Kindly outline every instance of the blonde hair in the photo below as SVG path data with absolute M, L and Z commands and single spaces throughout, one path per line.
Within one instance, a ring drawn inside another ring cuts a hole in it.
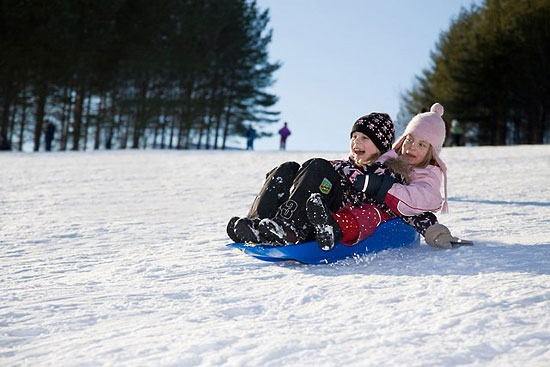
M 417 165 L 416 166 L 420 168 L 424 168 L 428 166 L 430 164 L 436 165 L 436 161 L 435 163 L 434 158 L 433 148 L 431 144 L 430 144 L 429 148 L 423 161 L 421 162 Z
M 356 159 L 355 163 L 359 166 L 362 166 L 370 164 L 376 161 L 380 156 L 381 155 L 379 150 L 377 148 L 377 152 L 369 156 L 366 161 L 361 160 L 357 161 Z

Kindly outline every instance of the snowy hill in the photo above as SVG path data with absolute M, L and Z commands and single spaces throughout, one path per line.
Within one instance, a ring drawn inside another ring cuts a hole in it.
M 450 214 L 437 216 L 457 235 L 475 241 L 475 246 L 442 251 L 424 245 L 322 266 L 265 263 L 224 247 L 230 242 L 225 233 L 226 222 L 232 215 L 245 215 L 268 170 L 286 160 L 303 161 L 314 156 L 341 158 L 345 153 L 142 151 L 41 153 L 36 154 L 0 153 L 0 366 L 479 366 L 550 366 L 550 146 L 444 148 L 443 157 L 449 168 Z

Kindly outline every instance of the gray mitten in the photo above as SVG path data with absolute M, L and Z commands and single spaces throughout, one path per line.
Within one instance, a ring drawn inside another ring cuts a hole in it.
M 447 227 L 439 223 L 436 223 L 429 227 L 428 227 L 425 233 L 425 239 L 426 243 L 433 247 L 448 249 L 454 248 L 452 246 L 469 245 L 473 245 L 473 241 L 463 240 L 453 236 L 450 231 Z

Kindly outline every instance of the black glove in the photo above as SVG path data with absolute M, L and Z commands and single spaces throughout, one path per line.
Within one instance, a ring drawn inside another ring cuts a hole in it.
M 386 195 L 388 191 L 394 183 L 394 179 L 390 176 L 386 174 L 379 175 L 375 174 L 366 174 L 368 175 L 359 174 L 355 178 L 353 185 L 356 190 L 364 192 L 369 195 L 373 196 L 377 203 L 383 203 Z

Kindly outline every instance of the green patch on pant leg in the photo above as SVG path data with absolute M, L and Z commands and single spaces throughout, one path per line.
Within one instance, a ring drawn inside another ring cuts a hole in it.
M 326 195 L 329 193 L 332 187 L 332 183 L 325 177 L 321 183 L 319 187 L 320 192 Z

